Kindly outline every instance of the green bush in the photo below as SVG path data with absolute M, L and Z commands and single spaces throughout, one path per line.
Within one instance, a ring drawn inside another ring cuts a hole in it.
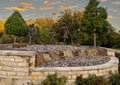
M 16 43 L 27 43 L 28 42 L 28 38 L 26 37 L 21 36 L 17 36 L 4 34 L 3 35 L 1 38 L 1 43 L 4 44 L 14 43 L 14 38 L 16 38 Z
M 67 81 L 66 77 L 63 76 L 58 78 L 57 75 L 58 74 L 54 74 L 52 75 L 48 75 L 46 80 L 43 81 L 43 85 L 65 85 L 66 81 Z
M 111 82 L 108 81 L 108 80 L 101 76 L 97 77 L 96 75 L 89 75 L 89 77 L 87 78 L 83 78 L 83 76 L 81 75 L 76 78 L 76 83 L 75 81 L 76 85 L 112 85 Z
M 112 74 L 109 78 L 109 82 L 113 83 L 111 84 L 114 85 L 120 85 L 120 74 L 119 74 L 115 73 L 117 74 Z

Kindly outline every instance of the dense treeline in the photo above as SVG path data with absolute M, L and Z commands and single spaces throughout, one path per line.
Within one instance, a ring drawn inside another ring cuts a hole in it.
M 35 38 L 33 38 L 31 43 L 34 44 L 59 44 L 63 43 L 68 44 L 72 44 L 89 45 L 100 46 L 114 48 L 120 48 L 120 32 L 116 32 L 114 28 L 112 26 L 107 20 L 107 17 L 108 15 L 105 8 L 101 7 L 99 7 L 99 4 L 100 2 L 96 0 L 90 0 L 87 6 L 86 7 L 84 12 L 78 11 L 66 10 L 62 12 L 59 12 L 62 14 L 57 19 L 47 18 L 40 17 L 35 20 L 30 19 L 25 21 L 22 17 L 20 13 L 17 11 L 14 12 L 7 20 L 4 25 L 4 22 L 0 20 L 0 35 L 1 37 L 0 42 L 3 43 L 14 43 L 12 42 L 21 43 L 28 43 L 29 41 L 29 31 L 28 29 L 31 24 L 34 24 L 35 32 L 33 36 Z

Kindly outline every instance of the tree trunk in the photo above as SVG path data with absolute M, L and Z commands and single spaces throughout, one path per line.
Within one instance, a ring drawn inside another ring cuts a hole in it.
M 96 33 L 94 33 L 94 47 L 96 47 Z

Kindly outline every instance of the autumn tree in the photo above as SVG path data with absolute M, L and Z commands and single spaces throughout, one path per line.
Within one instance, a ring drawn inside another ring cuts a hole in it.
M 91 36 L 93 33 L 94 37 L 94 45 L 96 48 L 96 34 L 99 34 L 104 33 L 105 34 L 107 32 L 108 28 L 108 24 L 109 24 L 107 20 L 107 14 L 106 9 L 102 7 L 98 7 L 98 6 L 100 2 L 96 0 L 90 0 L 88 4 L 85 9 L 83 19 L 82 18 L 81 24 L 82 30 L 83 30 L 90 34 Z
M 59 33 L 61 29 L 61 26 L 64 22 L 65 24 L 68 29 L 70 33 L 70 37 L 71 39 L 69 43 L 80 43 L 79 38 L 80 40 L 80 24 L 79 23 L 83 16 L 83 12 L 77 11 L 73 12 L 72 10 L 66 10 L 63 12 L 61 12 L 61 15 L 59 19 L 57 24 L 58 26 L 57 27 L 58 31 L 57 32 Z M 61 35 L 64 35 L 62 34 L 61 34 L 57 37 L 59 37 L 62 42 Z
M 4 21 L 0 20 L 0 36 L 2 36 L 4 29 Z
M 25 21 L 22 17 L 20 13 L 18 11 L 14 11 L 14 13 L 9 17 L 5 23 L 4 27 L 5 25 L 5 30 L 6 34 L 20 36 L 26 36 L 27 34 L 27 26 Z

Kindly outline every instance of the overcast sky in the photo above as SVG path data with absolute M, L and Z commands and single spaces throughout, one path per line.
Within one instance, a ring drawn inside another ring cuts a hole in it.
M 36 19 L 36 18 L 41 16 L 44 17 L 51 17 L 55 18 L 59 16 L 61 11 L 63 11 L 67 9 L 70 9 L 74 11 L 84 11 L 84 9 L 88 3 L 90 1 L 88 0 L 0 0 L 0 19 L 5 19 L 11 15 L 14 11 L 14 10 L 18 10 L 21 13 L 25 20 L 30 19 Z M 108 8 L 107 9 L 108 15 L 108 19 L 110 23 L 114 26 L 115 29 L 116 27 L 116 30 L 120 30 L 120 0 L 98 0 L 101 2 L 100 5 L 100 6 Z

